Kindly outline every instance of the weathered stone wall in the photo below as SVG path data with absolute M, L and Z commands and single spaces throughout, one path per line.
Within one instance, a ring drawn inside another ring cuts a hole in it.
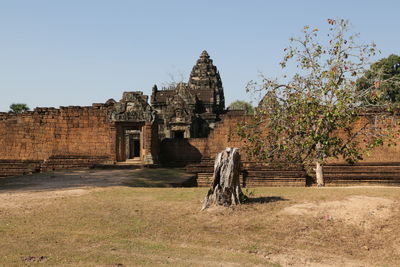
M 246 119 L 246 116 L 240 115 L 229 115 L 229 113 L 221 116 L 221 121 L 217 123 L 215 128 L 210 134 L 208 138 L 171 139 L 164 139 L 161 143 L 161 161 L 164 163 L 180 165 L 185 165 L 185 163 L 199 162 L 203 159 L 215 158 L 216 154 L 229 146 L 234 147 L 242 147 L 242 142 L 237 134 L 236 134 L 238 122 Z M 244 153 L 242 153 L 242 157 L 244 157 Z
M 247 116 L 227 113 L 227 114 L 221 116 L 221 120 L 210 134 L 208 138 L 194 138 L 181 140 L 177 139 L 169 139 L 168 142 L 163 142 L 161 148 L 163 153 L 168 153 L 168 158 L 172 161 L 194 161 L 204 159 L 212 159 L 216 157 L 214 156 L 226 147 L 243 147 L 243 142 L 237 134 L 237 126 L 238 122 L 244 121 L 250 117 Z M 399 145 L 390 147 L 386 145 L 373 149 L 369 155 L 365 155 L 362 163 L 387 163 L 400 162 L 400 142 Z M 357 123 L 356 127 L 360 128 L 366 118 L 362 116 L 362 119 Z M 344 161 L 339 159 L 340 160 L 331 160 L 330 163 L 345 163 Z M 245 153 L 241 152 L 242 159 L 247 161 Z M 182 149 L 182 147 L 186 147 L 188 149 Z M 362 139 L 358 140 L 362 143 Z
M 116 130 L 114 124 L 108 121 L 108 106 L 99 104 L 88 107 L 37 108 L 33 111 L 22 114 L 0 113 L 0 176 L 4 176 L 56 169 L 82 167 L 87 167 L 96 163 L 111 162 L 116 162 Z M 192 168 L 192 172 L 199 173 L 199 185 L 203 176 L 205 183 L 212 172 L 212 158 L 226 147 L 243 147 L 243 141 L 236 135 L 238 122 L 250 118 L 234 112 L 229 112 L 221 116 L 221 120 L 207 138 L 171 139 L 165 139 L 159 144 L 157 137 L 157 125 L 146 124 L 143 130 L 144 138 L 143 150 L 151 153 L 154 162 L 160 157 L 161 163 L 172 166 L 182 166 L 192 163 L 202 163 L 205 170 L 201 169 L 201 164 Z M 366 183 L 389 184 L 400 184 L 400 145 L 393 147 L 384 146 L 376 148 L 356 166 L 349 166 L 341 160 L 332 161 L 326 168 L 327 184 L 342 185 Z M 298 170 L 277 170 L 263 165 L 261 169 L 257 166 L 248 165 L 244 166 L 243 183 L 249 185 L 305 185 L 304 175 Z M 252 164 L 242 151 L 242 160 L 247 164 Z M 358 128 L 363 124 L 360 120 Z
M 205 154 L 207 153 L 207 138 L 190 138 L 188 139 L 164 139 L 160 144 L 160 161 L 163 165 L 170 166 L 184 166 L 189 163 L 193 163 L 200 162 Z
M 4 113 L 0 113 L 0 160 L 46 160 L 55 156 L 59 157 L 71 155 L 106 159 L 110 161 L 114 161 L 115 154 L 115 130 L 107 119 L 107 106 L 95 103 L 92 107 L 60 107 L 60 109 L 50 108 L 36 108 L 34 111 L 21 114 Z
M 243 147 L 243 141 L 236 135 L 237 123 L 241 121 L 246 120 L 246 116 L 230 115 L 225 115 L 221 121 L 207 139 L 170 140 L 161 147 L 168 155 L 169 162 L 184 165 L 184 161 L 188 162 L 187 170 L 197 174 L 197 180 L 198 186 L 208 186 L 212 176 L 213 162 L 215 155 L 226 147 L 230 146 L 239 147 Z M 393 147 L 384 146 L 378 147 L 371 151 L 370 155 L 366 155 L 363 160 L 355 165 L 349 165 L 343 159 L 331 160 L 324 170 L 326 182 L 327 186 L 334 185 L 338 186 L 355 185 L 400 185 L 400 144 Z M 245 153 L 242 152 L 241 155 L 244 162 L 243 171 L 243 186 L 303 186 L 311 181 L 306 181 L 306 177 L 305 172 L 299 169 L 292 169 L 286 163 L 281 166 L 269 165 L 261 165 L 247 161 Z M 360 128 L 368 117 L 362 117 L 356 126 Z M 186 146 L 186 149 L 180 149 L 183 142 Z M 190 164 L 193 162 L 201 162 L 196 164 Z M 359 139 L 361 143 L 364 141 Z

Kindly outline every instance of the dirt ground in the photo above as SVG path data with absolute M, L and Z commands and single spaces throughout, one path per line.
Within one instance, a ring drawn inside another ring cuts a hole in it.
M 352 196 L 340 201 L 328 201 L 316 204 L 312 203 L 297 204 L 286 208 L 281 212 L 285 214 L 301 216 L 304 215 L 309 215 L 322 217 L 327 220 L 340 220 L 348 224 L 350 224 L 364 228 L 370 228 L 374 226 L 377 221 L 381 221 L 389 218 L 392 214 L 392 209 L 394 206 L 394 201 L 386 198 L 362 196 Z
M 0 208 L 13 208 L 35 204 L 46 205 L 46 200 L 71 196 L 79 196 L 103 188 L 118 186 L 130 186 L 137 187 L 141 186 L 148 187 L 169 187 L 181 183 L 190 178 L 190 176 L 178 170 L 165 169 L 127 170 L 88 170 L 75 170 L 59 171 L 48 173 L 25 175 L 16 177 L 0 178 Z
M 260 188 L 244 190 L 248 195 L 252 195 L 250 203 L 234 209 L 212 208 L 204 212 L 199 212 L 206 188 L 154 188 L 159 187 L 168 187 L 189 178 L 181 173 L 168 170 L 142 172 L 138 170 L 73 170 L 0 179 L 0 232 L 4 238 L 0 243 L 0 256 L 9 258 L 9 266 L 18 266 L 22 259 L 23 265 L 58 265 L 64 256 L 57 254 L 65 248 L 60 243 L 62 236 L 74 236 L 65 241 L 67 245 L 74 243 L 73 248 L 66 248 L 64 254 L 71 253 L 63 266 L 130 266 L 134 265 L 223 266 L 400 266 L 400 227 L 399 218 L 400 188 L 370 187 L 348 188 Z M 84 259 L 70 250 L 80 248 L 78 254 L 88 250 L 95 255 L 103 255 Z M 41 234 L 27 237 L 25 233 L 31 231 L 27 220 L 36 225 Z M 43 244 L 34 255 L 30 242 Z M 112 264 L 103 264 L 103 262 L 112 261 L 116 256 L 119 262 Z M 140 219 L 137 227 L 132 225 L 132 218 Z M 87 244 L 91 239 L 98 240 L 94 247 Z M 104 247 L 110 246 L 114 247 L 108 254 L 104 252 Z M 118 218 L 118 225 L 114 226 L 115 220 L 105 223 L 110 218 Z M 106 241 L 99 241 L 104 231 L 107 235 Z M 143 244 L 132 252 L 132 244 Z M 132 226 L 136 230 L 130 239 L 126 239 L 131 233 Z M 231 238 L 235 238 L 236 245 L 229 244 Z M 115 252 L 115 247 L 124 251 L 119 254 Z M 83 240 L 82 233 L 91 234 Z M 15 236 L 20 236 L 20 243 L 16 242 Z M 44 218 L 52 218 L 47 222 L 42 222 Z M 14 247 L 10 247 L 10 241 L 14 240 Z M 114 236 L 111 242 L 108 236 Z

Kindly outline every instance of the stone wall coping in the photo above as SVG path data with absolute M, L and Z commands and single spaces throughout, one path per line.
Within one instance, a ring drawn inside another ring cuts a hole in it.
M 62 111 L 83 111 L 108 109 L 108 105 L 101 103 L 95 103 L 91 106 L 60 106 L 59 108 L 51 107 L 36 107 L 34 110 L 21 113 L 5 112 L 0 112 L 0 119 L 9 119 L 21 117 L 28 117 L 37 114 L 44 114 L 48 113 L 55 114 L 59 113 Z

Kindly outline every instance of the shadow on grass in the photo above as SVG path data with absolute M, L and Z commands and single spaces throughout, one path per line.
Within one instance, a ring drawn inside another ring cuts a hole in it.
M 67 170 L 44 173 L 38 173 L 27 175 L 0 178 L 0 192 L 9 191 L 17 191 L 32 190 L 36 191 L 49 190 L 69 189 L 87 187 L 100 187 L 117 186 L 140 187 L 193 187 L 198 185 L 194 175 L 187 173 L 184 170 L 178 169 L 156 168 L 158 169 L 136 169 L 132 170 L 128 169 L 124 170 L 90 170 L 86 169 L 74 170 Z
M 268 203 L 282 201 L 287 201 L 289 200 L 281 197 L 273 196 L 269 196 L 271 197 L 259 197 L 251 198 L 250 196 L 246 202 L 247 203 Z
M 191 187 L 196 186 L 196 178 L 193 174 L 189 174 L 182 170 L 176 169 L 158 168 L 160 169 L 142 169 L 135 172 L 131 173 L 131 177 L 122 184 L 124 185 L 134 187 Z
M 0 191 L 5 190 L 10 190 L 19 189 L 25 187 L 34 186 L 35 184 L 36 183 L 32 183 L 31 178 L 28 176 L 12 176 L 10 177 L 0 178 Z

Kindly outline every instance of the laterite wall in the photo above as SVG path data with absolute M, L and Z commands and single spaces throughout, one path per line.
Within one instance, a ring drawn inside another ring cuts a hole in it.
M 327 186 L 372 185 L 400 185 L 400 142 L 397 146 L 391 147 L 385 145 L 374 149 L 359 162 L 355 165 L 349 165 L 343 159 L 332 160 L 325 166 L 324 170 L 325 182 Z M 188 139 L 186 144 L 190 149 L 179 150 L 179 144 L 172 139 L 166 147 L 164 143 L 163 149 L 167 148 L 171 159 L 191 159 L 190 163 L 196 158 L 197 163 L 186 165 L 189 172 L 196 173 L 198 186 L 210 186 L 211 179 L 213 171 L 213 159 L 217 153 L 229 146 L 239 147 L 243 147 L 243 141 L 236 135 L 237 123 L 241 121 L 246 120 L 246 116 L 230 116 L 224 116 L 223 119 L 207 139 Z M 270 164 L 265 165 L 247 161 L 245 153 L 242 152 L 241 155 L 244 162 L 242 180 L 244 186 L 304 186 L 312 183 L 312 177 L 307 178 L 305 171 L 301 169 L 295 169 L 287 164 L 278 165 Z M 358 130 L 364 125 L 367 120 L 374 119 L 373 113 L 372 116 L 362 116 L 355 126 Z M 383 126 L 380 121 L 376 119 L 377 127 Z M 358 141 L 362 144 L 364 139 L 359 137 Z
M 214 158 L 218 153 L 227 147 L 242 147 L 242 142 L 237 133 L 236 135 L 238 122 L 246 119 L 246 116 L 233 114 L 229 116 L 229 113 L 221 116 L 221 120 L 211 132 L 208 138 L 171 139 L 165 139 L 161 142 L 160 153 L 162 162 L 168 164 L 185 165 L 185 163 L 198 162 L 204 159 Z M 244 153 L 241 153 L 242 159 L 246 159 Z
M 79 155 L 87 157 L 102 157 L 110 160 L 114 160 L 115 150 L 115 131 L 107 120 L 107 107 L 103 105 L 95 105 L 88 107 L 60 107 L 60 109 L 50 108 L 37 108 L 33 111 L 20 114 L 4 113 L 0 113 L 0 160 L 46 160 L 53 156 L 62 156 Z
M 221 116 L 221 120 L 207 138 L 175 139 L 167 139 L 162 142 L 161 149 L 162 155 L 167 155 L 164 159 L 168 161 L 175 161 L 180 162 L 184 161 L 193 162 L 199 161 L 202 159 L 211 159 L 215 157 L 217 153 L 228 147 L 243 147 L 243 142 L 237 134 L 237 127 L 238 123 L 250 118 L 246 116 L 234 114 L 229 116 L 229 113 Z M 378 163 L 400 162 L 400 137 L 398 146 L 390 147 L 386 145 L 373 149 L 370 153 L 370 155 L 365 155 L 364 158 L 363 163 L 371 162 Z M 361 128 L 368 118 L 365 116 L 361 116 L 361 118 L 357 123 L 356 127 Z M 331 160 L 331 163 L 345 163 L 344 161 L 339 159 L 340 160 Z M 241 156 L 243 160 L 246 160 L 246 155 L 242 151 Z M 363 143 L 363 139 L 359 138 L 360 143 Z

